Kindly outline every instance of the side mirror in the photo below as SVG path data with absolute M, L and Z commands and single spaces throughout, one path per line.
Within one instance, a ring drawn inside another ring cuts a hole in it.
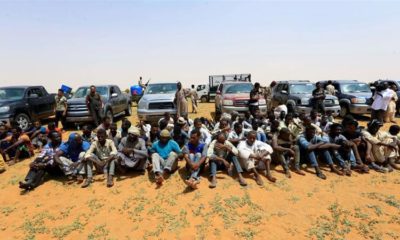
M 281 90 L 281 94 L 287 94 L 289 93 L 285 90 Z
M 34 99 L 39 97 L 38 94 L 30 94 L 28 98 L 33 99 Z
M 118 97 L 118 94 L 116 93 L 112 93 L 111 97 L 114 98 Z

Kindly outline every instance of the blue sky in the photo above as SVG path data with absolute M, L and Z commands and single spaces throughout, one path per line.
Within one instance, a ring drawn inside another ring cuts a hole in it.
M 358 79 L 364 81 L 371 81 L 381 78 L 400 79 L 400 31 L 400 2 L 341 2 L 313 1 L 307 2 L 221 1 L 0 1 L 0 85 L 31 84 L 43 84 L 53 91 L 63 83 L 75 87 L 85 84 L 117 83 L 123 89 L 135 83 L 139 75 L 154 81 L 181 81 L 186 85 L 194 83 L 206 83 L 209 74 L 238 73 L 252 73 L 254 79 L 265 84 L 273 80 L 296 79 Z

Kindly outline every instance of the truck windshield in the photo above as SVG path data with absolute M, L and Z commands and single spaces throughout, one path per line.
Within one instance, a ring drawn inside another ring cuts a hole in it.
M 347 84 L 343 84 L 341 85 L 341 89 L 342 93 L 371 93 L 370 86 L 369 88 L 368 84 L 362 83 L 351 83 Z
M 147 90 L 146 88 L 145 94 L 168 94 L 175 93 L 177 90 L 177 84 L 173 83 L 174 84 L 152 84 L 148 85 Z
M 21 100 L 24 96 L 25 89 L 21 88 L 0 88 L 0 100 Z
M 253 85 L 251 84 L 235 84 L 231 85 L 227 85 L 225 88 L 225 93 L 231 94 L 232 93 L 250 93 L 253 88 Z
M 312 92 L 315 88 L 315 85 L 311 83 L 307 83 L 309 84 L 291 84 L 290 87 L 290 93 L 293 94 L 312 94 Z
M 86 97 L 89 93 L 90 91 L 90 87 L 82 87 L 78 89 L 74 95 L 73 99 L 74 98 L 82 98 Z M 101 96 L 106 97 L 108 96 L 108 88 L 106 87 L 96 87 L 96 90 Z

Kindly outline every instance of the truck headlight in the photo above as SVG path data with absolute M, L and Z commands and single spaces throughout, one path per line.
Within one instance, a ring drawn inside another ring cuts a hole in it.
M 335 99 L 334 102 L 335 105 L 339 105 L 339 100 L 337 99 Z
M 352 98 L 351 101 L 353 104 L 361 104 L 366 103 L 366 99 L 364 98 Z
M 0 113 L 5 113 L 9 111 L 10 109 L 10 107 L 8 106 L 2 106 L 4 107 L 0 107 Z
M 308 105 L 309 103 L 309 98 L 302 98 L 301 100 L 301 104 L 304 105 Z
M 223 105 L 233 105 L 233 101 L 231 100 L 223 100 Z
M 266 100 L 264 99 L 259 99 L 259 104 L 262 105 L 266 105 Z
M 145 109 L 146 108 L 146 104 L 148 104 L 144 101 L 139 101 L 138 108 L 141 109 Z

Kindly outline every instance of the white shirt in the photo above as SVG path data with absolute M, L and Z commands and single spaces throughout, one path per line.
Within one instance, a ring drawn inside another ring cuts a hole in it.
M 250 156 L 251 154 L 255 154 L 260 151 L 267 151 L 269 154 L 266 158 L 270 158 L 270 154 L 271 154 L 273 153 L 273 150 L 271 146 L 266 143 L 256 140 L 253 145 L 249 145 L 247 142 L 247 140 L 243 140 L 238 144 L 239 156 L 241 159 L 245 159 L 247 160 Z
M 374 110 L 384 110 L 386 111 L 391 100 L 393 95 L 393 90 L 389 89 L 385 89 L 387 90 L 382 91 L 378 94 L 379 93 L 375 93 L 373 97 L 374 101 L 371 107 Z

